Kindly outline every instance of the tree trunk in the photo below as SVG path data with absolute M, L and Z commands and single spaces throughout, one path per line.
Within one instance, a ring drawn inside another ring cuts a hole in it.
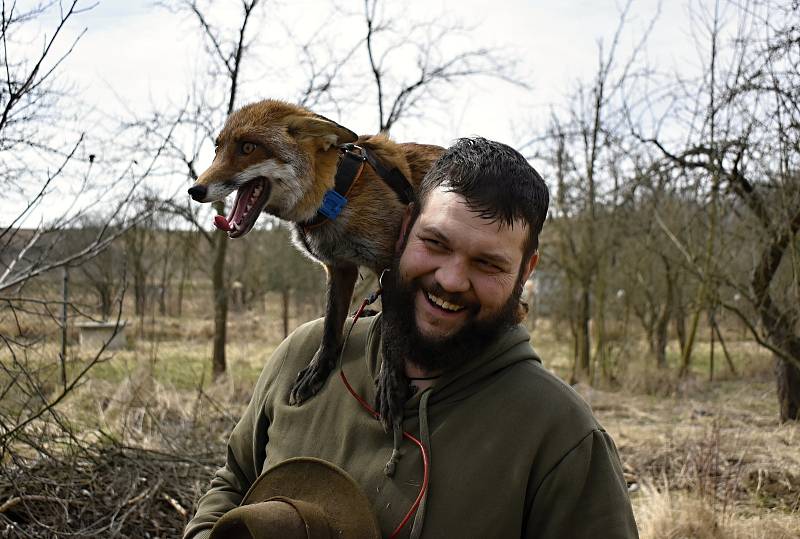
M 751 287 L 757 300 L 758 313 L 769 340 L 777 349 L 786 353 L 779 363 L 776 374 L 777 390 L 780 406 L 780 421 L 800 421 L 800 337 L 797 333 L 796 323 L 794 317 L 782 310 L 777 302 L 773 300 L 770 288 L 786 251 L 800 229 L 800 209 L 794 215 L 787 228 L 773 235 L 772 242 L 765 247 L 751 279 Z M 765 211 L 763 200 L 751 192 L 749 200 L 753 207 Z
M 595 359 L 595 365 L 600 365 L 601 374 L 604 381 L 609 381 L 613 378 L 613 374 L 610 370 L 608 363 L 608 346 L 606 340 L 605 313 L 605 308 L 606 292 L 604 279 L 601 272 L 597 279 L 597 289 L 596 300 L 594 306 L 595 313 L 593 326 L 594 331 L 595 351 L 594 355 Z
M 188 277 L 188 272 L 185 268 L 181 270 L 181 275 L 178 286 L 176 304 L 176 314 L 179 319 L 182 315 L 182 310 L 184 294 L 185 284 Z M 185 265 L 188 266 L 188 261 Z
M 162 316 L 166 316 L 167 312 L 167 299 L 168 283 L 170 279 L 170 273 L 169 268 L 173 249 L 172 244 L 173 236 L 173 232 L 170 228 L 166 228 L 165 233 L 165 242 L 160 279 L 159 294 L 159 314 Z
M 666 352 L 666 348 L 668 341 L 668 324 L 673 310 L 674 290 L 674 284 L 670 269 L 669 261 L 665 258 L 663 258 L 666 270 L 666 280 L 667 287 L 665 301 L 656 321 L 654 331 L 655 336 L 654 343 L 654 349 L 657 368 L 662 369 L 667 368 Z
M 686 312 L 682 295 L 678 287 L 676 290 L 676 294 L 673 312 L 673 318 L 676 332 L 678 339 L 681 356 L 683 355 L 686 345 L 687 336 L 686 333 Z
M 713 382 L 715 366 L 715 339 L 714 324 L 715 324 L 713 311 L 709 313 L 709 322 L 710 344 L 709 367 L 709 382 Z
M 800 421 L 800 370 L 791 363 L 780 358 L 775 358 L 775 368 L 777 387 L 777 393 L 779 404 L 780 419 L 782 422 L 791 421 Z
M 227 284 L 225 280 L 225 262 L 228 238 L 227 233 L 221 230 L 215 230 L 214 235 L 213 253 L 214 257 L 212 274 L 214 314 L 214 331 L 212 365 L 212 372 L 214 379 L 226 372 L 226 360 L 225 353 L 228 298 Z M 218 215 L 224 214 L 224 201 L 214 202 L 214 207 Z
M 159 312 L 160 316 L 166 316 L 167 312 L 167 290 L 166 283 L 162 282 L 162 284 L 159 288 Z
M 655 328 L 649 325 L 644 325 L 644 329 L 645 329 L 648 346 L 650 353 L 656 355 L 657 345 L 657 334 L 656 336 Z
M 101 318 L 105 321 L 109 319 L 111 313 L 112 301 L 112 294 L 111 285 L 104 284 L 98 288 L 99 293 L 100 297 L 101 307 Z
M 668 339 L 667 327 L 668 328 L 669 315 L 665 306 L 664 312 L 660 318 L 656 327 L 655 336 L 655 351 L 656 364 L 658 369 L 667 369 L 666 350 Z
M 577 372 L 576 374 L 578 378 L 590 379 L 591 340 L 590 325 L 590 315 L 591 311 L 590 296 L 590 291 L 588 286 L 584 286 L 581 292 L 577 315 L 577 335 L 576 343 L 577 352 L 576 356 Z
M 282 299 L 282 316 L 283 330 L 284 338 L 288 337 L 289 333 L 289 318 L 290 296 L 290 289 L 284 288 L 281 293 Z
M 134 288 L 135 310 L 135 315 L 139 317 L 143 317 L 146 310 L 147 299 L 146 278 L 144 271 L 135 264 L 134 271 Z
M 190 262 L 192 258 L 190 251 L 189 244 L 191 240 L 191 235 L 184 240 L 184 247 L 181 256 L 181 268 L 180 277 L 178 285 L 176 305 L 177 315 L 180 319 L 182 313 L 185 287 L 191 273 L 191 267 Z

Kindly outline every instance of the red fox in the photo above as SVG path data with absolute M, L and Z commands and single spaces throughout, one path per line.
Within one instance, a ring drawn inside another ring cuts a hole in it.
M 378 273 L 390 266 L 404 213 L 424 175 L 443 152 L 442 147 L 412 143 L 394 143 L 386 135 L 359 136 L 339 124 L 299 106 L 275 100 L 265 100 L 245 106 L 231 115 L 216 140 L 216 155 L 212 164 L 189 190 L 193 199 L 200 202 L 217 201 L 236 191 L 235 201 L 228 217 L 218 216 L 214 222 L 232 238 L 242 237 L 251 230 L 262 211 L 292 223 L 294 244 L 325 266 L 327 273 L 327 304 L 321 345 L 308 367 L 300 372 L 289 397 L 290 404 L 299 404 L 317 393 L 335 367 L 343 337 L 343 328 L 360 265 Z M 382 369 L 378 381 L 378 409 L 385 427 L 396 425 L 402 418 L 403 401 L 391 389 L 405 379 L 405 374 Z

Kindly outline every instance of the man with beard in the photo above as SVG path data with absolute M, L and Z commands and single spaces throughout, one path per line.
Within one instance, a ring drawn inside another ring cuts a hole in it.
M 354 479 L 367 495 L 384 537 L 527 537 L 531 538 L 632 537 L 638 536 L 616 448 L 578 394 L 543 368 L 519 322 L 521 288 L 538 263 L 538 237 L 547 213 L 549 197 L 544 181 L 519 153 L 503 144 L 478 138 L 462 139 L 446 151 L 423 180 L 417 199 L 405 216 L 393 266 L 383 275 L 383 314 L 355 322 L 341 353 L 341 376 L 332 377 L 317 396 L 299 407 L 288 406 L 287 395 L 297 373 L 311 359 L 321 339 L 321 321 L 305 324 L 279 346 L 265 366 L 247 410 L 230 437 L 226 465 L 218 471 L 184 537 L 205 537 L 219 516 L 236 507 L 259 474 L 293 457 L 314 457 L 338 465 Z M 403 439 L 399 449 L 367 408 L 381 390 L 405 392 Z M 380 368 L 389 363 L 407 376 L 375 387 Z

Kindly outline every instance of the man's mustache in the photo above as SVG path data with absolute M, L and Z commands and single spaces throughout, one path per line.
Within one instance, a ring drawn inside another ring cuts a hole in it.
M 450 303 L 464 307 L 468 310 L 475 312 L 479 311 L 480 307 L 478 303 L 467 298 L 464 294 L 447 292 L 438 282 L 434 281 L 431 287 L 426 287 L 418 282 L 417 285 L 423 291 L 436 296 Z

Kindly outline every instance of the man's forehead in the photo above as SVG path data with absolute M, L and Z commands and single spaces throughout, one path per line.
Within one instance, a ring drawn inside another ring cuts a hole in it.
M 426 198 L 423 202 L 420 213 L 420 217 L 425 217 L 429 219 L 438 217 L 442 217 L 442 212 L 446 212 L 454 209 L 465 209 L 481 220 L 485 225 L 490 225 L 496 228 L 500 231 L 506 229 L 521 230 L 527 233 L 528 223 L 522 219 L 518 219 L 509 224 L 499 219 L 489 218 L 483 217 L 484 210 L 470 203 L 464 196 L 449 189 L 446 185 L 441 185 L 431 190 Z
M 481 216 L 481 211 L 471 206 L 464 196 L 440 186 L 430 192 L 421 210 L 417 225 L 433 230 L 434 229 L 445 235 L 452 233 L 473 232 L 477 234 L 491 234 L 511 240 L 513 245 L 517 244 L 522 252 L 527 237 L 528 225 L 524 220 L 517 220 L 510 224 L 505 223 L 497 219 L 492 219 Z M 518 237 L 518 241 L 513 241 L 513 237 Z

